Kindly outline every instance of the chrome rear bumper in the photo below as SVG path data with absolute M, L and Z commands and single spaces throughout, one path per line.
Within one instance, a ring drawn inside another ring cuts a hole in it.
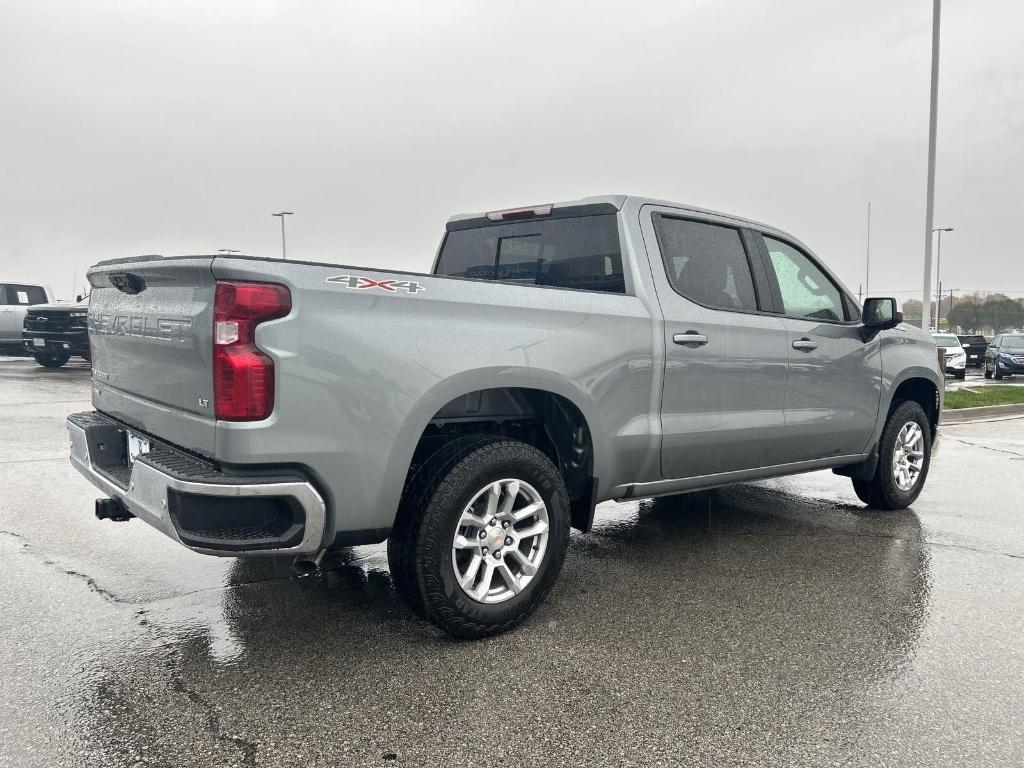
M 131 513 L 187 548 L 205 554 L 224 556 L 255 555 L 303 555 L 315 553 L 323 547 L 326 509 L 323 499 L 311 483 L 301 478 L 270 475 L 263 477 L 244 477 L 228 475 L 184 453 L 167 446 L 140 456 L 129 466 L 124 454 L 124 426 L 96 411 L 71 415 L 67 421 L 70 440 L 70 459 L 73 466 L 104 494 L 120 500 Z M 205 545 L 196 544 L 173 511 L 191 506 L 190 519 L 197 519 L 193 510 L 217 506 L 219 500 L 238 509 L 238 502 L 251 498 L 254 507 L 260 502 L 277 502 L 302 509 L 302 521 L 284 546 L 275 546 L 273 537 L 254 537 L 251 549 L 236 538 L 224 538 L 230 545 L 219 546 L 216 538 L 204 537 Z

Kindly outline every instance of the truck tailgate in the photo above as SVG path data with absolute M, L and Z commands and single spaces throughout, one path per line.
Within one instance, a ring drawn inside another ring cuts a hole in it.
M 216 286 L 212 268 L 213 257 L 190 257 L 176 258 L 144 257 L 138 259 L 104 262 L 90 269 L 88 276 L 92 287 L 88 317 L 93 375 L 93 404 L 98 410 L 163 439 L 208 456 L 214 454 L 216 426 L 213 405 L 213 315 Z

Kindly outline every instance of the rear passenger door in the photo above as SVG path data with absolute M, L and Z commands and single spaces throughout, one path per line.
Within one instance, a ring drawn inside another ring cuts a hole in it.
M 773 234 L 759 234 L 755 236 L 760 247 L 776 305 L 781 308 L 788 334 L 790 363 L 785 407 L 787 436 L 781 455 L 786 463 L 862 453 L 875 429 L 879 409 L 881 376 L 880 343 L 877 336 L 866 343 L 862 338 L 859 308 L 832 277 L 802 248 Z
M 778 464 L 778 448 L 786 433 L 784 413 L 788 360 L 787 333 L 784 321 L 768 312 L 771 301 L 768 284 L 752 233 L 725 218 L 696 216 L 690 212 L 645 208 L 641 221 L 658 298 L 664 315 L 665 361 L 661 415 L 662 427 L 662 473 L 668 479 L 697 477 Z
M 2 287 L 3 292 L 0 307 L 0 341 L 7 343 L 21 341 L 21 333 L 28 306 L 46 303 L 47 299 L 46 293 L 42 287 L 37 285 L 7 284 Z

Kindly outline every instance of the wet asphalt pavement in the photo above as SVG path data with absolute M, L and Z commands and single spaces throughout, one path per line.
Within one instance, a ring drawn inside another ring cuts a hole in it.
M 96 491 L 68 465 L 64 416 L 88 407 L 88 371 L 83 364 L 53 372 L 22 360 L 0 364 L 0 766 L 340 766 L 735 765 L 992 766 L 1024 763 L 1024 418 L 945 427 L 927 487 L 911 512 L 883 513 L 864 510 L 847 480 L 826 472 L 652 502 L 601 505 L 595 533 L 574 535 L 565 570 L 549 600 L 527 624 L 510 634 L 480 642 L 453 642 L 406 610 L 392 590 L 382 546 L 346 549 L 329 557 L 321 575 L 296 580 L 285 562 L 220 559 L 192 554 L 141 523 L 98 522 L 91 513 Z

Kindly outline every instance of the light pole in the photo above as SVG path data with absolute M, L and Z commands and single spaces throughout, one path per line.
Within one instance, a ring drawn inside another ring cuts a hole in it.
M 939 59 L 940 23 L 941 0 L 933 0 L 933 15 L 929 133 L 925 228 L 926 234 L 921 323 L 926 330 L 929 323 L 930 296 L 931 248 L 933 221 L 935 170 Z
M 287 211 L 280 211 L 282 212 L 272 213 L 272 216 L 280 217 L 281 223 L 282 249 L 282 258 L 286 261 L 286 249 L 285 226 L 285 217 L 289 215 L 293 215 L 293 212 Z
M 869 281 L 870 275 L 870 247 L 871 225 L 871 202 L 868 200 L 867 207 L 867 231 L 866 254 L 865 292 L 865 296 L 870 296 L 870 285 Z
M 229 256 L 235 254 L 240 253 L 240 250 L 230 249 L 218 249 L 218 253 L 223 253 L 229 255 Z
M 941 245 L 942 233 L 954 231 L 954 227 L 948 227 L 944 228 L 934 228 L 931 232 L 938 232 L 938 242 L 936 254 L 936 280 L 937 294 L 939 298 L 936 305 L 935 325 L 936 333 L 939 329 L 939 301 L 941 301 L 941 290 L 940 292 L 941 280 L 940 270 L 941 262 Z

